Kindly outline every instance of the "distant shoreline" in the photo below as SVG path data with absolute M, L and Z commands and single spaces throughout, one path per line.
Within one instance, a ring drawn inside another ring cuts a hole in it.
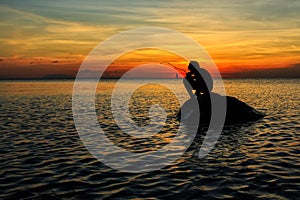
M 75 81 L 75 78 L 73 77 L 71 78 L 0 78 L 0 81 L 55 81 L 62 80 Z M 227 77 L 222 79 L 226 80 L 243 79 L 247 80 L 248 79 L 288 79 L 300 79 L 300 77 Z M 148 80 L 159 79 L 172 80 L 176 80 L 176 78 L 125 78 L 128 80 Z M 101 80 L 119 80 L 119 78 L 101 78 Z M 83 78 L 79 79 L 76 80 L 97 80 L 99 79 L 91 78 Z M 221 79 L 219 78 L 213 78 L 216 80 Z M 183 78 L 179 78 L 177 79 L 181 79 Z

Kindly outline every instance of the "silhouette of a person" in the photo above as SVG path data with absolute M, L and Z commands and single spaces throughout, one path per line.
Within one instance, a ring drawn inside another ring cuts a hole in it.
M 221 115 L 225 113 L 225 124 L 238 124 L 251 121 L 255 121 L 264 117 L 265 115 L 243 102 L 234 97 L 229 96 L 225 96 L 212 92 L 213 86 L 213 80 L 211 76 L 208 71 L 204 69 L 199 66 L 198 62 L 194 61 L 190 61 L 188 68 L 189 70 L 183 82 L 191 98 L 182 105 L 180 110 L 177 115 L 177 118 L 184 121 L 184 122 L 193 124 L 194 120 L 199 118 L 200 114 L 199 124 L 206 126 L 209 126 L 213 117 L 212 109 L 214 105 L 214 110 L 220 111 Z M 213 124 L 223 126 L 222 119 L 218 118 L 214 118 Z M 195 109 L 195 100 L 197 101 L 199 106 L 199 110 Z M 194 95 L 193 90 L 196 90 L 195 94 Z
M 188 68 L 190 70 L 187 74 L 186 72 L 186 78 L 187 80 L 190 84 L 193 90 L 196 90 L 195 95 L 197 96 L 209 94 L 212 91 L 213 87 L 213 80 L 211 76 L 208 71 L 200 67 L 197 61 L 190 61 Z

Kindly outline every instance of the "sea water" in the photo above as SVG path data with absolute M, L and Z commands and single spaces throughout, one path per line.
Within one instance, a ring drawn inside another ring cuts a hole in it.
M 0 198 L 18 199 L 67 198 L 115 198 L 123 199 L 146 198 L 159 198 L 204 199 L 210 198 L 263 199 L 297 199 L 300 195 L 300 86 L 300 79 L 228 79 L 224 81 L 227 96 L 234 96 L 266 114 L 264 118 L 256 122 L 236 126 L 226 127 L 212 151 L 203 160 L 197 157 L 203 135 L 198 136 L 193 143 L 193 147 L 171 164 L 159 170 L 146 173 L 126 173 L 110 168 L 94 158 L 84 146 L 76 130 L 73 119 L 72 106 L 73 81 L 0 81 L 0 128 L 1 132 L 0 143 L 1 156 L 0 161 Z M 138 126 L 146 126 L 150 121 L 148 110 L 152 104 L 160 104 L 165 110 L 169 117 L 160 136 L 145 140 L 136 140 L 120 133 L 110 111 L 110 99 L 116 80 L 105 80 L 100 83 L 96 93 L 96 110 L 99 123 L 109 138 L 121 147 L 133 152 L 155 151 L 170 142 L 176 133 L 178 125 L 172 118 L 181 106 L 172 92 L 155 84 L 149 84 L 138 89 L 129 102 L 131 106 L 130 112 L 133 120 Z M 184 90 L 181 84 L 173 80 L 165 80 L 179 90 Z M 127 84 L 131 86 L 136 84 L 136 80 L 128 80 Z M 129 164 L 135 160 L 128 160 Z

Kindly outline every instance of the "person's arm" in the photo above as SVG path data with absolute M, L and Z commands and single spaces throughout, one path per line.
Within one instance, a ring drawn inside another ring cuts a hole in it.
M 194 96 L 193 89 L 192 87 L 189 79 L 191 78 L 189 75 L 189 73 L 187 73 L 185 78 L 183 79 L 183 83 L 186 89 L 190 96 L 191 97 L 193 97 Z

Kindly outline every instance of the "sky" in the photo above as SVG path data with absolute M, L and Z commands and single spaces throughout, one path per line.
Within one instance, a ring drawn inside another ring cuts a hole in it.
M 36 78 L 51 74 L 63 74 L 75 76 L 81 64 L 88 55 L 97 45 L 113 35 L 133 28 L 154 27 L 169 28 L 187 35 L 204 47 L 215 63 L 223 77 L 300 77 L 300 0 L 261 0 L 257 1 L 249 0 L 227 0 L 222 1 L 200 0 L 189 0 L 185 1 L 173 0 L 160 1 L 152 0 L 112 0 L 108 1 L 100 0 L 89 1 L 69 0 L 60 1 L 54 0 L 50 1 L 44 0 L 0 0 L 0 79 L 21 78 Z M 184 63 L 181 57 L 177 55 L 171 55 L 167 52 L 162 54 L 160 50 L 156 51 L 143 50 L 129 53 L 117 59 L 112 65 L 111 69 L 116 72 L 132 67 L 140 63 L 132 62 L 132 58 L 143 63 L 151 61 L 156 62 L 171 62 L 183 68 Z M 161 74 L 159 68 L 155 67 L 154 71 Z

